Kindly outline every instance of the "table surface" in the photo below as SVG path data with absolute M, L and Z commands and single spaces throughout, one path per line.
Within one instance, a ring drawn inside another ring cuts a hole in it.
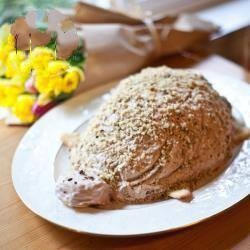
M 0 225 L 0 249 L 106 249 L 230 249 L 250 249 L 250 201 L 249 196 L 245 199 L 226 211 L 206 221 L 186 229 L 181 230 L 156 236 L 125 238 L 118 238 L 90 236 L 69 231 L 54 225 L 40 218 L 25 207 L 15 192 L 11 180 L 11 161 L 17 145 L 21 138 L 27 130 L 27 127 L 8 127 L 0 122 Z M 184 59 L 183 56 L 174 56 L 157 62 L 157 64 L 166 64 L 173 67 L 193 67 L 212 70 L 236 77 L 240 79 L 244 79 L 244 72 L 242 68 L 218 56 L 210 56 L 205 58 L 195 58 L 191 55 L 186 55 Z M 87 94 L 93 93 L 93 90 Z

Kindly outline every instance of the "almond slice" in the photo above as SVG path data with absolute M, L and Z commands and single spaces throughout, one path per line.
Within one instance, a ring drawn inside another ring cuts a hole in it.
M 190 190 L 186 189 L 179 189 L 181 190 L 177 190 L 172 192 L 168 194 L 169 197 L 180 200 L 186 202 L 190 202 L 193 198 L 192 192 Z
M 245 128 L 241 128 L 236 135 L 234 139 L 234 143 L 236 144 L 240 144 L 241 143 L 245 140 L 250 139 L 250 128 L 244 127 Z
M 79 138 L 79 135 L 77 133 L 73 133 L 71 134 L 62 134 L 61 136 L 61 140 L 64 145 L 69 148 L 71 148 L 75 145 L 76 145 L 77 142 Z

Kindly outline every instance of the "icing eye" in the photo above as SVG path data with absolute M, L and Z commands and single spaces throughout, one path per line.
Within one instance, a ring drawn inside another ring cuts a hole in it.
M 82 169 L 81 171 L 80 169 L 79 174 L 84 175 L 84 171 Z

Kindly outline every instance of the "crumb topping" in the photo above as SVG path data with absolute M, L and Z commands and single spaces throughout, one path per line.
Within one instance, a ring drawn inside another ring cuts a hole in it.
M 226 157 L 230 150 L 232 132 L 233 128 L 232 124 L 231 109 L 227 102 L 215 91 L 203 76 L 184 70 L 174 70 L 164 66 L 157 68 L 148 68 L 137 74 L 122 80 L 113 92 L 109 100 L 105 102 L 98 113 L 90 122 L 88 127 L 80 136 L 75 146 L 71 148 L 71 159 L 73 168 L 86 172 L 94 172 L 117 188 L 124 191 L 124 196 L 131 196 L 129 192 L 135 196 L 143 193 L 145 196 L 151 193 L 166 190 L 166 178 L 178 173 L 183 168 L 188 169 L 191 174 L 203 168 L 207 168 Z

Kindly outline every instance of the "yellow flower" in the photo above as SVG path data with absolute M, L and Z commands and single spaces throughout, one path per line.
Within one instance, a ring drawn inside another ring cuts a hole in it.
M 10 52 L 10 51 L 14 50 L 14 38 L 10 33 L 10 25 L 6 24 L 5 24 L 0 27 L 0 76 L 1 76 L 5 75 L 6 67 L 6 61 Z
M 62 77 L 59 76 L 52 78 L 50 78 L 49 86 L 50 84 L 51 90 L 53 90 L 54 95 L 57 96 L 61 94 L 63 91 L 64 93 L 64 82 Z
M 8 56 L 6 63 L 6 71 L 5 73 L 7 78 L 11 78 L 17 75 L 18 73 L 20 76 L 20 66 L 21 62 L 25 60 L 26 57 L 25 52 L 21 51 L 11 51 Z
M 49 93 L 53 90 L 51 84 L 49 84 L 50 78 L 46 72 L 38 74 L 35 77 L 35 86 L 36 88 L 39 92 L 40 93 L 48 94 Z
M 0 76 L 4 76 L 5 75 L 6 67 L 6 63 L 5 63 L 7 58 L 7 54 L 4 48 L 0 47 Z
M 6 79 L 1 79 L 0 84 L 0 106 L 4 106 L 4 107 L 8 106 L 7 103 L 8 105 L 8 101 L 5 99 L 7 98 L 6 93 L 6 89 L 5 91 L 6 87 L 6 83 L 3 81 L 6 81 Z
M 7 51 L 10 51 L 15 49 L 15 43 L 14 36 L 10 34 L 8 36 L 6 47 Z
M 49 62 L 55 59 L 55 56 L 54 51 L 48 48 L 44 47 L 37 47 L 30 53 L 29 58 L 33 68 L 38 71 L 44 71 L 46 68 Z
M 15 103 L 18 96 L 20 94 L 23 92 L 23 87 L 21 86 L 19 86 L 13 82 L 13 79 L 9 80 L 10 79 L 1 79 L 0 82 L 0 106 L 9 107 L 13 106 L 14 102 Z
M 67 73 L 68 72 L 74 72 L 78 73 L 79 77 L 79 80 L 82 81 L 85 79 L 84 73 L 83 70 L 78 67 L 72 66 L 68 69 Z
M 52 61 L 48 63 L 47 71 L 51 78 L 63 75 L 67 70 L 69 67 L 69 63 L 67 61 L 55 60 L 57 61 Z
M 80 76 L 78 72 L 73 70 L 68 72 L 67 72 L 65 76 L 64 75 L 63 84 L 63 92 L 66 93 L 70 93 L 74 91 L 77 87 L 80 81 Z
M 35 119 L 36 118 L 32 111 L 32 108 L 34 104 L 36 99 L 35 96 L 26 94 L 21 94 L 23 95 L 19 95 L 12 109 L 13 114 L 23 122 L 26 123 L 32 123 Z
M 25 79 L 22 79 L 24 78 L 20 75 L 15 75 L 14 77 L 10 79 L 10 83 L 11 85 L 19 88 L 21 92 L 22 91 L 23 92 L 25 88 L 24 83 L 25 83 Z
M 20 63 L 20 74 L 23 79 L 26 80 L 30 77 L 32 70 L 32 64 L 30 60 L 28 59 L 25 60 Z

